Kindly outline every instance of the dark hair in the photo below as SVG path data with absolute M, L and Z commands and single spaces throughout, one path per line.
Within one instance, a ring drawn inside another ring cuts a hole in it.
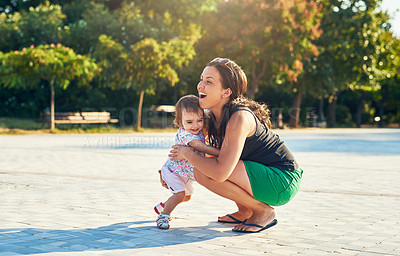
M 199 98 L 197 96 L 193 95 L 187 95 L 182 97 L 178 100 L 178 101 L 175 106 L 175 118 L 173 122 L 173 124 L 177 127 L 182 127 L 182 110 L 184 110 L 187 112 L 194 113 L 198 113 L 204 110 L 200 108 L 199 102 Z
M 207 66 L 211 66 L 216 68 L 220 74 L 222 79 L 221 84 L 224 89 L 230 89 L 232 93 L 227 104 L 224 105 L 222 112 L 220 123 L 217 125 L 215 117 L 211 112 L 210 115 L 210 119 L 208 127 L 208 138 L 210 145 L 219 148 L 222 146 L 223 139 L 225 135 L 225 131 L 227 123 L 234 109 L 238 107 L 245 107 L 249 108 L 266 128 L 271 128 L 270 111 L 266 104 L 261 104 L 255 101 L 248 99 L 243 96 L 247 89 L 247 77 L 241 67 L 231 60 L 226 58 L 216 58 L 207 64 Z

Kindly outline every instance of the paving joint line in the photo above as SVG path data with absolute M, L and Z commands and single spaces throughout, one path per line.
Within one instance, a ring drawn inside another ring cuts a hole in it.
M 400 195 L 396 194 L 377 193 L 369 193 L 353 191 L 342 191 L 324 190 L 314 190 L 300 189 L 300 191 L 308 193 L 316 193 L 335 194 L 351 195 L 362 196 L 366 196 L 383 197 L 387 197 L 400 198 Z
M 355 249 L 342 247 L 341 249 L 343 249 L 349 251 L 364 253 L 371 253 L 383 255 L 398 256 L 398 254 L 388 253 L 384 252 L 386 253 L 374 251 L 367 250 L 369 249 L 365 250 Z
M 52 173 L 45 173 L 25 172 L 8 172 L 0 171 L 0 175 L 30 175 L 45 176 L 64 177 L 75 178 L 88 179 L 105 180 L 120 181 L 133 182 L 142 181 L 144 182 L 148 180 L 141 180 L 136 178 L 134 179 L 123 178 L 111 177 L 91 176 L 75 175 L 71 175 Z
M 360 170 L 360 168 L 356 167 L 336 166 L 338 165 L 319 165 L 307 164 L 303 164 L 309 167 L 320 167 L 331 168 L 335 168 L 351 170 Z M 387 169 L 368 168 L 367 168 L 362 168 L 362 170 L 375 171 L 380 172 L 384 171 L 389 172 L 396 172 L 396 173 L 400 172 L 400 168 L 399 170 Z

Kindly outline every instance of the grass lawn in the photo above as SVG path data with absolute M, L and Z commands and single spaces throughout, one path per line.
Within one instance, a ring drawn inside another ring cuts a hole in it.
M 107 125 L 103 124 L 99 125 L 92 125 L 62 124 L 58 124 L 53 134 L 71 134 L 94 133 L 121 133 L 154 132 L 176 132 L 177 128 L 142 128 L 138 130 L 132 127 L 125 128 L 117 127 L 113 125 Z M 51 134 L 48 124 L 36 121 L 32 119 L 11 118 L 5 117 L 0 117 L 0 134 L 5 135 L 12 135 L 35 134 Z

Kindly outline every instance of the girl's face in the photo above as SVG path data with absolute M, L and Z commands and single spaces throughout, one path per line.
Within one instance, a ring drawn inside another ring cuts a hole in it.
M 197 113 L 191 112 L 187 112 L 186 110 L 182 110 L 182 125 L 184 129 L 194 135 L 198 134 L 203 128 L 204 124 L 204 114 L 203 110 L 201 110 Z
M 222 79 L 220 74 L 217 68 L 212 66 L 207 66 L 203 71 L 200 78 L 200 82 L 198 83 L 197 88 L 199 95 L 199 104 L 202 109 L 210 109 L 213 113 L 213 109 L 222 108 L 225 103 L 229 101 L 230 89 L 224 89 L 222 86 Z

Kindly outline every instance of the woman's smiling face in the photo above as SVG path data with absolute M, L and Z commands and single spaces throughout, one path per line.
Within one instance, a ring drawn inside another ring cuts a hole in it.
M 221 107 L 225 104 L 227 99 L 224 95 L 227 89 L 222 88 L 222 79 L 220 74 L 217 68 L 212 66 L 206 66 L 201 75 L 200 80 L 197 86 L 197 88 L 199 95 L 199 104 L 202 109 L 210 109 L 212 112 L 212 108 L 217 107 Z

